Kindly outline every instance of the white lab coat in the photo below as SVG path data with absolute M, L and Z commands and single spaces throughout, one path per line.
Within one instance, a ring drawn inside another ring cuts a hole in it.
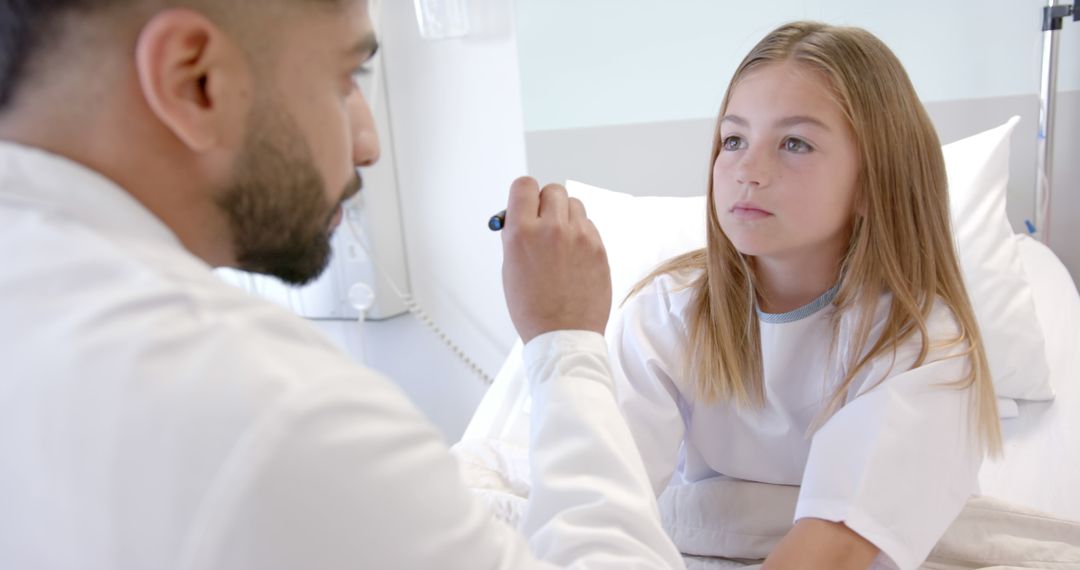
M 919 344 L 915 338 L 900 348 L 894 365 L 891 357 L 882 357 L 856 379 L 845 404 L 811 439 L 806 434 L 833 387 L 837 386 L 852 346 L 854 314 L 841 319 L 836 353 L 830 358 L 834 311 L 829 294 L 790 314 L 761 316 L 761 331 L 766 399 L 763 409 L 741 410 L 731 403 L 704 404 L 683 368 L 693 272 L 659 277 L 625 305 L 611 340 L 617 390 L 622 407 L 644 458 L 655 494 L 670 484 L 690 483 L 718 476 L 783 485 L 801 485 L 795 520 L 810 517 L 844 523 L 883 551 L 879 566 L 913 570 L 921 563 L 976 489 L 981 458 L 970 427 L 972 391 L 941 386 L 964 377 L 968 369 L 967 358 L 948 358 L 963 347 L 933 350 L 925 364 L 912 370 Z M 932 338 L 941 340 L 955 336 L 958 327 L 950 311 L 938 302 L 927 323 Z M 882 296 L 871 335 L 879 335 L 890 299 Z M 715 517 L 755 515 L 751 513 L 717 513 Z M 870 386 L 887 377 L 876 389 Z
M 458 468 L 438 434 L 393 383 L 349 361 L 304 320 L 222 283 L 207 265 L 187 252 L 167 227 L 112 182 L 77 164 L 33 149 L 0 142 L 0 402 L 0 568 L 46 570 L 374 569 L 679 568 L 682 558 L 665 536 L 641 461 L 616 407 L 603 339 L 597 334 L 570 331 L 545 334 L 528 344 L 526 354 L 536 408 L 532 439 L 536 491 L 522 535 L 493 520 L 461 483 Z

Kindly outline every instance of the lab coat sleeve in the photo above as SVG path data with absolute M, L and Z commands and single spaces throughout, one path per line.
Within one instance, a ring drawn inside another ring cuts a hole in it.
M 593 568 L 683 568 L 683 559 L 662 528 L 659 511 L 635 443 L 615 401 L 606 347 L 602 335 L 581 331 L 542 334 L 525 346 L 524 356 L 533 398 L 530 461 L 533 485 L 522 528 L 537 555 L 560 565 Z
M 562 348 L 553 352 L 542 347 L 533 359 L 535 408 L 534 493 L 528 512 L 530 538 L 496 520 L 464 485 L 457 465 L 438 433 L 392 383 L 369 371 L 357 377 L 354 367 L 340 368 L 341 378 L 318 378 L 264 413 L 221 472 L 187 541 L 186 556 L 177 566 L 186 570 L 232 570 L 237 568 L 342 570 L 373 569 L 507 570 L 546 569 L 683 568 L 680 556 L 661 530 L 657 508 L 644 482 L 645 474 L 614 403 L 601 336 L 567 344 L 561 341 L 570 333 L 557 333 L 528 347 L 534 355 L 547 341 Z
M 404 569 L 497 570 L 555 568 L 535 560 L 522 536 L 492 518 L 465 488 L 456 465 L 437 432 L 392 384 L 372 373 L 324 382 L 325 378 L 311 378 L 316 387 L 283 399 L 274 410 L 266 410 L 222 470 L 189 539 L 188 557 L 176 566 L 185 570 L 291 570 L 299 568 L 318 570 Z
M 667 486 L 677 466 L 679 453 L 686 431 L 680 404 L 684 401 L 673 379 L 685 348 L 685 331 L 679 318 L 671 310 L 668 277 L 662 277 L 645 288 L 623 306 L 611 328 L 610 352 L 619 404 L 645 463 L 653 493 L 658 497 Z
M 877 359 L 858 395 L 839 410 L 814 436 L 794 519 L 811 517 L 843 523 L 876 546 L 901 570 L 916 569 L 922 562 L 977 488 L 977 475 L 983 457 L 977 443 L 971 405 L 975 391 L 943 385 L 963 378 L 968 370 L 968 358 L 953 357 L 962 347 L 932 352 L 926 363 L 912 369 L 917 347 L 915 340 L 900 348 L 894 366 L 890 355 Z M 939 310 L 936 339 L 956 332 L 955 322 Z M 883 377 L 887 379 L 872 389 L 869 384 Z

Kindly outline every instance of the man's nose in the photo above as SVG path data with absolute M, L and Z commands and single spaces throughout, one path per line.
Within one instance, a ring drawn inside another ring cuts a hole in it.
M 370 108 L 362 93 L 357 88 L 347 100 L 347 107 L 352 148 L 352 158 L 355 165 L 359 167 L 366 167 L 376 163 L 380 155 L 380 143 L 374 119 L 371 113 Z

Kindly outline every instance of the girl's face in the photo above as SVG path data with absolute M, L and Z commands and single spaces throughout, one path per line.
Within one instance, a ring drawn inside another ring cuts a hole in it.
M 767 64 L 744 76 L 734 89 L 720 125 L 722 148 L 713 166 L 712 202 L 722 230 L 741 254 L 779 261 L 795 257 L 812 258 L 828 253 L 831 260 L 838 260 L 846 249 L 855 200 L 859 160 L 855 138 L 823 74 L 804 65 L 789 61 Z

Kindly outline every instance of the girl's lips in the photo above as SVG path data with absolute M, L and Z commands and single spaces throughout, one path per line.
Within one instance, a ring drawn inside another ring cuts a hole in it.
M 762 219 L 773 215 L 771 213 L 754 207 L 737 205 L 731 209 L 731 213 L 734 218 L 738 220 L 744 220 L 749 221 Z

